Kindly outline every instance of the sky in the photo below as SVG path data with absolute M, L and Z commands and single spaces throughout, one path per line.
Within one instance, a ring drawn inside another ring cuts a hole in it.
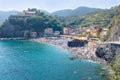
M 30 8 L 35 8 L 39 9 L 46 10 L 49 12 L 53 12 L 58 10 L 69 9 L 74 9 L 81 6 L 87 7 L 98 8 L 107 9 L 115 6 L 120 5 L 120 0 L 0 0 L 0 11 L 16 10 L 20 11 Z

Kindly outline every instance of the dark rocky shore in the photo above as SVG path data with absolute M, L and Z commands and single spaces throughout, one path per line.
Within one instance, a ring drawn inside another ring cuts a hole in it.
M 118 44 L 106 44 L 104 45 L 103 45 L 97 48 L 96 51 L 96 55 L 100 58 L 104 59 L 107 63 L 108 64 L 112 63 L 116 58 L 119 53 L 120 55 L 120 45 Z
M 57 47 L 61 47 L 65 49 L 74 54 L 76 55 L 74 56 L 69 57 L 70 60 L 76 60 L 74 59 L 83 60 L 81 59 L 89 60 L 93 62 L 98 62 L 96 63 L 106 65 L 106 61 L 102 59 L 97 57 L 95 54 L 96 48 L 88 47 L 89 46 L 79 47 L 68 47 L 68 46 L 67 42 L 70 41 L 66 38 L 61 38 L 63 37 L 59 38 L 60 39 L 57 38 L 53 39 L 55 38 L 49 39 L 43 38 L 33 39 L 29 40 L 32 41 L 33 41 L 46 44 L 52 45 Z

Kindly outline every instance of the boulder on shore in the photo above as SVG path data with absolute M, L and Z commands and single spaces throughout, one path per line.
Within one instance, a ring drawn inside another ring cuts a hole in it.
M 69 41 L 67 45 L 70 47 L 82 47 L 89 42 L 86 40 L 80 40 L 76 39 L 72 41 Z

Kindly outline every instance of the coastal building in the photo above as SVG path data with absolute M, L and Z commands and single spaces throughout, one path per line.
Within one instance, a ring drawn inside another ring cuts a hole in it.
M 82 31 L 82 29 L 80 28 L 74 28 L 73 30 L 75 34 L 80 34 Z
M 77 39 L 82 40 L 87 40 L 89 38 L 85 37 L 80 37 Z
M 90 29 L 90 34 L 95 37 L 98 36 L 99 33 L 97 29 Z
M 37 32 L 30 32 L 31 39 L 32 38 L 36 38 L 37 36 Z
M 102 36 L 107 35 L 107 33 L 108 29 L 104 28 L 100 34 Z
M 87 27 L 86 32 L 90 32 L 90 28 L 88 28 Z
M 87 40 L 89 38 L 82 36 L 78 37 L 80 36 L 71 36 L 72 39 L 84 40 Z
M 101 41 L 107 34 L 108 30 L 109 29 L 105 28 L 101 31 L 100 36 Z
M 60 36 L 60 31 L 55 31 L 54 35 L 56 36 Z
M 69 33 L 69 28 L 64 27 L 63 29 L 63 33 L 64 35 L 68 35 Z
M 53 29 L 51 28 L 46 28 L 44 31 L 45 34 L 53 34 Z
M 89 47 L 96 48 L 97 47 L 97 43 L 95 42 L 89 41 L 88 44 Z
M 83 27 L 78 27 L 80 28 L 76 28 L 76 30 L 74 32 L 79 35 L 80 34 L 85 34 L 87 29 Z
M 35 13 L 37 12 L 33 11 L 24 10 L 23 12 L 19 12 L 18 15 L 21 16 L 35 16 L 37 14 Z
M 46 28 L 44 31 L 44 36 L 47 37 L 53 37 L 54 36 L 53 29 L 51 28 Z

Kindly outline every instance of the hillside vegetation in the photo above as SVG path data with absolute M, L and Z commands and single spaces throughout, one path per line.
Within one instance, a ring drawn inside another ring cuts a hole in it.
M 82 16 L 77 19 L 72 23 L 76 23 L 74 24 L 78 25 L 87 27 L 91 25 L 99 25 L 103 27 L 107 27 L 110 22 L 111 18 L 112 19 L 114 15 L 114 10 L 105 10 L 98 12 L 89 14 L 84 16 Z
M 93 8 L 84 7 L 81 7 L 77 8 L 73 10 L 69 9 L 56 11 L 52 13 L 47 12 L 49 11 L 38 9 L 39 11 L 44 13 L 48 15 L 55 16 L 55 15 L 60 16 L 74 16 L 79 15 L 77 16 L 82 15 L 84 15 L 88 13 L 95 12 L 101 9 Z M 11 15 L 15 15 L 20 11 L 0 11 L 0 24 L 1 24 Z
M 67 25 L 78 26 L 89 27 L 91 25 L 95 25 L 93 24 L 99 25 L 105 27 L 107 27 L 110 22 L 110 20 L 114 15 L 115 11 L 114 8 L 110 9 L 103 9 L 95 8 L 83 7 L 79 7 L 75 9 L 69 9 L 61 10 L 51 13 L 48 12 L 44 10 L 39 10 L 40 12 L 44 12 L 45 14 L 50 15 L 54 17 L 58 20 L 63 24 Z M 0 18 L 0 23 L 4 23 L 2 22 L 6 20 L 4 19 L 7 19 L 10 15 L 14 15 L 18 13 L 17 12 L 13 13 L 12 14 L 12 10 L 11 12 L 0 12 L 1 17 Z
M 100 10 L 99 10 L 96 12 L 89 13 L 85 15 L 81 16 L 80 15 L 78 16 L 79 15 L 75 16 L 66 16 L 62 17 L 64 16 L 60 17 L 61 16 L 56 16 L 57 19 L 64 24 L 69 25 L 73 25 L 85 27 L 88 27 L 92 25 L 98 25 L 102 27 L 106 27 L 110 24 L 110 20 L 112 19 L 115 14 L 115 10 L 113 7 L 112 9 Z
M 111 64 L 111 68 L 114 72 L 114 74 L 113 74 L 107 79 L 110 80 L 120 80 L 120 56 L 119 54 L 115 61 Z
M 111 22 L 110 27 L 109 25 L 110 32 L 109 39 L 107 40 L 112 41 L 118 41 L 120 36 L 120 6 L 119 6 L 117 7 L 116 8 L 116 14 Z M 116 58 L 114 62 L 112 64 L 111 62 L 111 66 L 110 64 L 112 70 L 114 71 L 114 75 L 111 75 L 108 80 L 120 80 L 120 53 L 119 51 L 117 56 L 116 54 Z M 119 47 L 119 49 L 120 49 L 120 48 Z M 116 48 L 116 50 L 117 50 L 117 49 Z
M 120 33 L 120 6 L 116 6 L 118 7 L 115 7 L 115 15 L 111 21 L 109 25 L 109 28 L 107 36 L 104 37 L 106 38 L 105 41 L 107 40 L 108 41 L 119 41 Z
M 40 37 L 41 34 L 41 37 L 44 33 L 44 29 L 47 28 L 53 28 L 54 32 L 55 30 L 62 31 L 62 28 L 59 22 L 55 19 L 54 18 L 43 13 L 38 10 L 34 9 L 32 9 L 30 10 L 36 11 L 36 15 L 32 16 L 26 16 L 16 15 L 12 15 L 7 19 L 9 20 L 6 20 L 3 24 L 0 29 L 0 37 L 23 37 L 25 31 L 29 31 L 29 32 L 31 31 L 38 32 Z
M 58 16 L 66 17 L 67 16 L 80 16 L 93 12 L 95 12 L 103 9 L 95 8 L 83 7 L 79 7 L 75 9 L 70 9 L 60 10 L 52 13 L 51 15 Z
M 111 76 L 111 80 L 120 80 L 120 53 L 116 59 L 116 61 L 112 64 L 111 65 L 112 68 L 115 72 L 115 74 L 112 78 Z M 116 30 L 120 32 L 120 6 L 118 6 L 117 9 L 117 13 L 115 17 L 115 26 L 116 24 L 119 28 L 119 30 Z M 120 34 L 119 35 L 120 37 Z
M 110 74 L 106 80 L 120 80 L 120 45 L 118 44 L 111 43 L 107 44 L 100 46 L 96 49 L 96 56 L 103 59 L 109 64 L 110 68 L 111 69 Z M 115 9 L 115 13 L 113 17 L 110 22 L 109 27 L 108 33 L 106 37 L 105 35 L 105 39 L 109 41 L 113 41 L 111 42 L 115 41 L 119 41 L 120 33 L 120 6 L 118 6 L 113 9 Z

